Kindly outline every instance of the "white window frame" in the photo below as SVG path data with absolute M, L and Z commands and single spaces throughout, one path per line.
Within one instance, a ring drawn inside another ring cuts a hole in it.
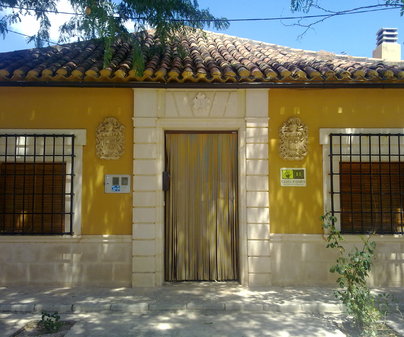
M 323 158 L 323 187 L 324 213 L 331 211 L 331 195 L 330 172 L 330 161 L 329 157 L 330 153 L 329 142 L 330 138 L 329 137 L 330 134 L 362 134 L 404 134 L 404 128 L 320 128 L 319 133 L 319 141 L 322 146 Z M 340 218 L 340 214 L 335 214 L 337 220 L 335 225 L 337 230 L 341 230 Z M 338 197 L 335 201 L 335 209 L 340 208 L 339 199 Z M 404 154 L 404 144 L 401 144 L 402 153 Z M 334 183 L 337 183 L 337 178 L 335 178 Z
M 83 148 L 86 144 L 86 129 L 0 129 L 0 135 L 10 134 L 15 135 L 23 134 L 26 135 L 75 135 L 74 146 L 74 154 L 75 154 L 73 171 L 74 175 L 73 191 L 74 195 L 72 212 L 73 210 L 73 224 L 72 229 L 74 237 L 81 234 L 81 215 L 82 193 L 83 155 Z M 65 230 L 66 232 L 70 231 L 70 224 L 65 224 Z M 46 236 L 46 235 L 41 235 L 41 237 Z M 28 234 L 23 236 L 29 236 Z

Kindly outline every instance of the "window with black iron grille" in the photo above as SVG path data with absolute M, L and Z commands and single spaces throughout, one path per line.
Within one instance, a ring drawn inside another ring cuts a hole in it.
M 48 235 L 73 234 L 73 201 L 74 195 L 73 191 L 74 173 L 74 135 L 22 134 L 2 134 L 0 138 L 0 234 L 27 234 L 32 235 L 37 234 Z
M 333 214 L 338 219 L 342 233 L 363 233 L 396 234 L 404 232 L 404 162 L 403 158 L 404 140 L 404 134 L 385 134 L 365 133 L 355 134 L 331 133 L 329 137 L 331 190 L 331 209 Z

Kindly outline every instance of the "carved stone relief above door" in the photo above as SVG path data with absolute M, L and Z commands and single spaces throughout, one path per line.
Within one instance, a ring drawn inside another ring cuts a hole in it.
M 240 95 L 233 91 L 224 91 L 220 92 L 212 91 L 202 91 L 198 92 L 182 91 L 168 91 L 165 96 L 165 114 L 159 117 L 172 118 L 232 118 L 243 117 L 242 105 L 240 101 Z

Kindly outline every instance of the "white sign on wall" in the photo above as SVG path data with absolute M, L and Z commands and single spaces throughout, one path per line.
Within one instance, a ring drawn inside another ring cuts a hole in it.
M 130 176 L 128 175 L 114 174 L 116 175 L 105 175 L 105 193 L 130 193 L 131 189 L 130 188 Z

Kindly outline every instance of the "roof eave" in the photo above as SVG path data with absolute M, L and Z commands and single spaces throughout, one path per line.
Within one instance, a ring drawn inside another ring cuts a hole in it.
M 155 88 L 178 89 L 254 89 L 305 88 L 373 88 L 400 89 L 404 88 L 404 81 L 391 81 L 385 82 L 345 81 L 341 82 L 327 81 L 317 81 L 313 82 L 307 81 L 262 82 L 237 82 L 229 83 L 213 82 L 209 83 L 205 82 L 188 82 L 184 83 L 174 82 L 144 82 L 140 81 L 128 82 L 85 81 L 0 81 L 0 87 L 57 87 L 102 88 Z

